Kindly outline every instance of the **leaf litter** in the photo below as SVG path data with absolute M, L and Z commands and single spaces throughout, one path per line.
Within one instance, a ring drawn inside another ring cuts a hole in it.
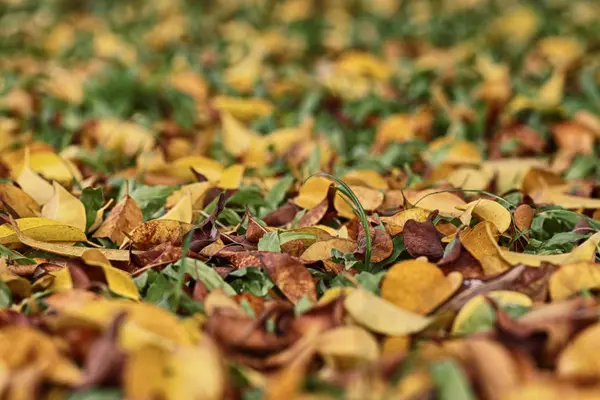
M 381 399 L 595 399 L 600 397 L 599 245 L 600 241 L 600 76 L 595 38 L 600 8 L 594 1 L 508 1 L 500 8 L 488 1 L 335 1 L 124 2 L 77 4 L 71 1 L 2 0 L 0 79 L 0 397 L 8 399 Z

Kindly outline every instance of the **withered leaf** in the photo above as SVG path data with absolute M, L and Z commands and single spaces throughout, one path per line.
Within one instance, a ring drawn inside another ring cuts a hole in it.
M 116 244 L 120 246 L 125 240 L 127 235 L 143 223 L 143 215 L 141 210 L 136 201 L 127 194 L 122 200 L 118 202 L 108 215 L 106 219 L 94 234 L 93 237 L 100 238 L 110 238 Z
M 437 231 L 433 225 L 432 220 L 435 214 L 431 214 L 425 222 L 419 222 L 411 219 L 405 223 L 403 231 L 405 247 L 410 255 L 416 258 L 417 257 L 424 256 L 432 260 L 439 260 L 445 254 Z
M 312 301 L 316 301 L 317 297 L 316 286 L 310 273 L 303 263 L 298 259 L 284 253 L 264 252 L 258 252 L 257 257 L 261 260 L 262 264 L 271 278 L 288 299 L 295 304 L 305 296 Z

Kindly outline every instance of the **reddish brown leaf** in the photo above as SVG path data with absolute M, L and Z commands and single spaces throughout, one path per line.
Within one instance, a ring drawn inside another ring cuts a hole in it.
M 128 195 L 126 195 L 111 211 L 106 219 L 92 237 L 101 238 L 109 238 L 116 244 L 120 246 L 126 238 L 126 234 L 130 233 L 134 229 L 143 223 L 143 217 L 142 212 L 137 203 L 133 198 Z
M 403 234 L 405 247 L 410 255 L 416 258 L 417 257 L 424 256 L 431 260 L 438 260 L 443 257 L 444 251 L 437 231 L 432 223 L 433 213 L 426 222 L 418 222 L 414 220 L 408 220 L 404 226 Z
M 287 202 L 277 209 L 266 215 L 263 220 L 268 226 L 277 227 L 285 225 L 291 222 L 295 217 L 299 210 L 299 209 L 293 202 Z
M 311 274 L 301 261 L 285 253 L 265 252 L 258 252 L 258 256 L 267 272 L 273 281 L 290 301 L 295 304 L 303 297 L 306 296 L 311 300 L 316 301 L 317 296 L 316 287 Z

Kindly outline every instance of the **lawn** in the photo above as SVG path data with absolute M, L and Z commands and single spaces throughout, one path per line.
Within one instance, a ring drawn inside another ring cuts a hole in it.
M 417 400 L 575 400 L 600 398 L 600 83 L 600 2 L 579 0 L 204 0 L 0 0 L 0 398 L 10 400 L 261 400 Z

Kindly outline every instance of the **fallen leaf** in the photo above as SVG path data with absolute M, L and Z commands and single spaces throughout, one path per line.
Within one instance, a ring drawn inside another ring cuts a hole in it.
M 284 253 L 260 252 L 258 256 L 262 264 L 273 281 L 290 301 L 295 304 L 305 296 L 312 301 L 316 301 L 317 297 L 315 284 L 309 271 L 300 261 Z
M 494 275 L 506 271 L 512 265 L 501 256 L 497 241 L 499 234 L 495 225 L 487 221 L 483 221 L 471 228 L 467 228 L 459 233 L 459 238 L 462 245 L 473 257 L 479 261 L 486 275 Z
M 482 221 L 488 221 L 494 224 L 500 234 L 508 230 L 512 222 L 511 216 L 509 211 L 499 203 L 495 201 L 484 199 L 480 199 L 461 206 L 457 206 L 457 209 L 464 210 L 468 209 L 473 204 L 472 214 Z
M 349 239 L 333 238 L 333 239 L 322 241 L 318 241 L 307 248 L 300 257 L 302 260 L 314 262 L 318 261 L 327 260 L 332 257 L 331 251 L 334 249 L 344 253 L 353 253 L 356 249 L 356 242 Z
M 22 234 L 32 239 L 48 242 L 73 242 L 86 241 L 86 236 L 84 232 L 75 226 L 67 225 L 58 221 L 40 217 L 33 218 L 21 218 L 15 221 Z M 4 224 L 0 226 L 0 244 L 4 245 L 18 243 L 20 242 L 18 235 L 12 227 L 8 224 Z
M 126 234 L 128 234 L 143 223 L 143 218 L 142 213 L 136 201 L 127 194 L 123 199 L 118 202 L 92 237 L 101 238 L 106 237 L 111 239 L 115 244 L 120 245 L 126 240 Z
M 412 219 L 405 222 L 403 232 L 404 242 L 406 249 L 411 256 L 415 258 L 422 256 L 424 256 L 432 260 L 439 260 L 444 254 L 444 250 L 442 246 L 438 232 L 433 225 L 431 221 L 434 217 L 432 213 L 425 222 L 418 222 Z
M 405 210 L 401 211 L 389 217 L 382 216 L 380 218 L 387 230 L 390 235 L 394 236 L 399 234 L 403 232 L 406 222 L 410 220 L 413 220 L 417 222 L 426 222 L 431 212 L 421 208 L 415 207 Z
M 18 214 L 18 218 L 39 217 L 41 213 L 40 205 L 31 197 L 17 186 L 6 183 L 0 183 L 0 210 L 6 211 L 8 212 L 3 203 L 5 203 Z
M 42 216 L 49 219 L 55 220 L 64 224 L 76 227 L 85 233 L 87 222 L 85 208 L 81 201 L 68 192 L 68 191 L 55 181 L 53 183 L 54 191 L 54 195 L 42 208 Z
M 344 300 L 344 306 L 346 310 L 357 323 L 377 333 L 396 336 L 412 334 L 421 331 L 429 325 L 430 320 L 417 314 L 404 310 L 381 298 L 363 289 L 355 289 Z
M 550 295 L 553 300 L 558 301 L 563 300 L 581 292 L 583 290 L 587 290 L 600 288 L 600 266 L 594 262 L 588 261 L 582 261 L 569 264 L 562 265 L 557 271 L 553 273 L 550 279 L 549 288 Z
M 423 315 L 427 314 L 451 296 L 460 286 L 462 282 L 462 275 L 457 272 L 452 272 L 446 277 L 440 269 L 432 263 L 415 260 L 408 260 L 393 265 L 383 279 L 381 287 L 381 297 L 402 309 Z

